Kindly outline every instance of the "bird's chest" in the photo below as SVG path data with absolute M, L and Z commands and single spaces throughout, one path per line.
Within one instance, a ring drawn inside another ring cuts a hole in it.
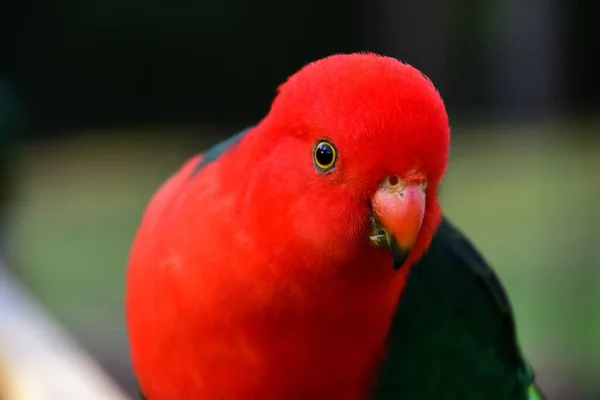
M 359 297 L 336 302 L 327 307 L 306 305 L 295 309 L 265 311 L 244 322 L 243 328 L 228 336 L 228 344 L 221 344 L 228 348 L 229 358 L 215 352 L 213 359 L 203 361 L 213 366 L 210 374 L 211 380 L 206 387 L 213 386 L 215 393 L 232 392 L 225 398 L 248 399 L 254 398 L 267 399 L 340 399 L 357 400 L 366 398 L 366 394 L 373 385 L 378 367 L 383 355 L 393 309 L 384 303 L 384 299 L 363 298 Z
M 379 265 L 370 264 L 368 269 L 362 264 L 360 271 L 370 272 L 354 279 L 322 279 L 320 285 L 304 285 L 301 280 L 293 281 L 265 275 L 253 280 L 237 279 L 232 275 L 225 286 L 220 287 L 221 298 L 229 298 L 236 294 L 239 300 L 232 302 L 201 302 L 186 319 L 195 322 L 173 331 L 178 339 L 168 345 L 176 363 L 166 376 L 153 378 L 168 381 L 169 385 L 155 383 L 158 391 L 168 386 L 174 389 L 167 398 L 195 399 L 199 398 L 248 400 L 253 399 L 322 399 L 359 400 L 367 398 L 367 394 L 375 383 L 379 365 L 385 354 L 385 345 L 394 312 L 404 281 L 403 277 L 392 276 Z M 378 270 L 386 271 L 381 277 L 374 275 Z M 263 283 L 249 285 L 249 281 Z M 219 296 L 206 296 L 213 300 Z M 166 362 L 162 359 L 163 371 Z
M 277 332 L 273 332 L 272 341 L 263 343 L 261 354 L 265 354 L 266 375 L 281 388 L 282 394 L 303 393 L 302 398 L 316 398 L 363 399 L 364 395 L 371 386 L 380 360 L 383 353 L 388 330 L 385 321 L 379 321 L 376 316 L 364 314 L 360 311 L 343 317 L 314 321 L 310 323 L 299 323 L 288 330 L 286 335 L 276 339 Z

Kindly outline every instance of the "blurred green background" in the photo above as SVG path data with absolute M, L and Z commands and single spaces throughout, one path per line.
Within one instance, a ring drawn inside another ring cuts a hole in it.
M 453 134 L 450 165 L 441 196 L 446 214 L 466 233 L 497 271 L 508 292 L 516 314 L 519 339 L 550 399 L 600 399 L 600 92 L 599 63 L 591 55 L 600 51 L 599 3 L 588 0 L 582 2 L 475 0 L 460 3 L 431 0 L 381 1 L 308 1 L 300 3 L 236 0 L 165 4 L 135 1 L 92 3 L 7 0 L 5 12 L 0 12 L 0 44 L 6 56 L 0 63 L 0 205 L 3 256 L 13 271 L 47 310 L 69 329 L 131 395 L 136 387 L 129 363 L 123 312 L 124 273 L 131 241 L 147 201 L 160 184 L 190 156 L 263 117 L 278 85 L 305 63 L 336 52 L 371 50 L 400 58 L 423 70 L 440 89 L 450 111 Z

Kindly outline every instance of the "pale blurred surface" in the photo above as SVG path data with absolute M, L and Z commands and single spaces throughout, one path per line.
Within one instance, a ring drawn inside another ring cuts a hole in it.
M 15 281 L 6 270 L 4 265 L 0 263 L 0 320 L 2 324 L 0 331 L 0 400 L 42 400 L 65 399 L 92 400 L 126 400 L 127 398 L 98 365 L 74 341 L 36 302 L 32 300 L 22 286 Z

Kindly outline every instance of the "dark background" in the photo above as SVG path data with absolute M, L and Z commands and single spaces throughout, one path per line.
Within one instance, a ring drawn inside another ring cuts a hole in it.
M 0 5 L 0 166 L 6 257 L 15 272 L 52 315 L 65 325 L 130 393 L 134 387 L 128 359 L 122 311 L 123 277 L 129 246 L 145 204 L 158 185 L 190 155 L 245 126 L 256 122 L 267 112 L 277 86 L 306 63 L 337 52 L 373 51 L 400 58 L 427 73 L 441 91 L 450 113 L 453 132 L 451 163 L 442 200 L 444 208 L 496 267 L 513 300 L 521 341 L 551 398 L 600 398 L 600 253 L 597 239 L 600 235 L 600 119 L 600 84 L 599 71 L 600 5 L 596 1 L 521 0 L 437 1 L 433 0 L 309 1 L 208 0 L 165 2 L 154 0 L 55 1 L 5 0 Z
M 3 78 L 8 79 L 27 114 L 34 136 L 55 136 L 57 131 L 112 125 L 160 123 L 252 123 L 266 112 L 276 86 L 305 63 L 333 53 L 370 50 L 396 56 L 419 67 L 438 84 L 453 115 L 512 112 L 527 115 L 555 112 L 594 113 L 600 101 L 600 85 L 597 59 L 600 6 L 595 1 L 474 1 L 312 1 L 296 2 L 233 0 L 159 2 L 155 0 L 106 0 L 101 2 L 5 0 L 0 16 Z

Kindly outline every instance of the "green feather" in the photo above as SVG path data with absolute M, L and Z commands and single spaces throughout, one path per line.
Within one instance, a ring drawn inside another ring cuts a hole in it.
M 192 177 L 201 170 L 205 166 L 214 161 L 222 154 L 233 146 L 238 143 L 241 138 L 252 128 L 248 128 L 243 130 L 223 141 L 219 142 L 209 149 L 204 154 L 201 161 L 196 165 L 192 173 Z
M 387 358 L 383 363 L 374 395 L 375 399 L 417 398 L 424 399 L 456 399 L 467 400 L 542 399 L 542 395 L 533 383 L 533 374 L 519 351 L 511 307 L 502 286 L 491 269 L 466 238 L 444 219 L 433 240 L 431 246 L 420 262 L 414 266 L 398 308 L 389 337 Z
M 539 389 L 533 383 L 529 385 L 528 392 L 528 400 L 543 400 L 544 398 Z

